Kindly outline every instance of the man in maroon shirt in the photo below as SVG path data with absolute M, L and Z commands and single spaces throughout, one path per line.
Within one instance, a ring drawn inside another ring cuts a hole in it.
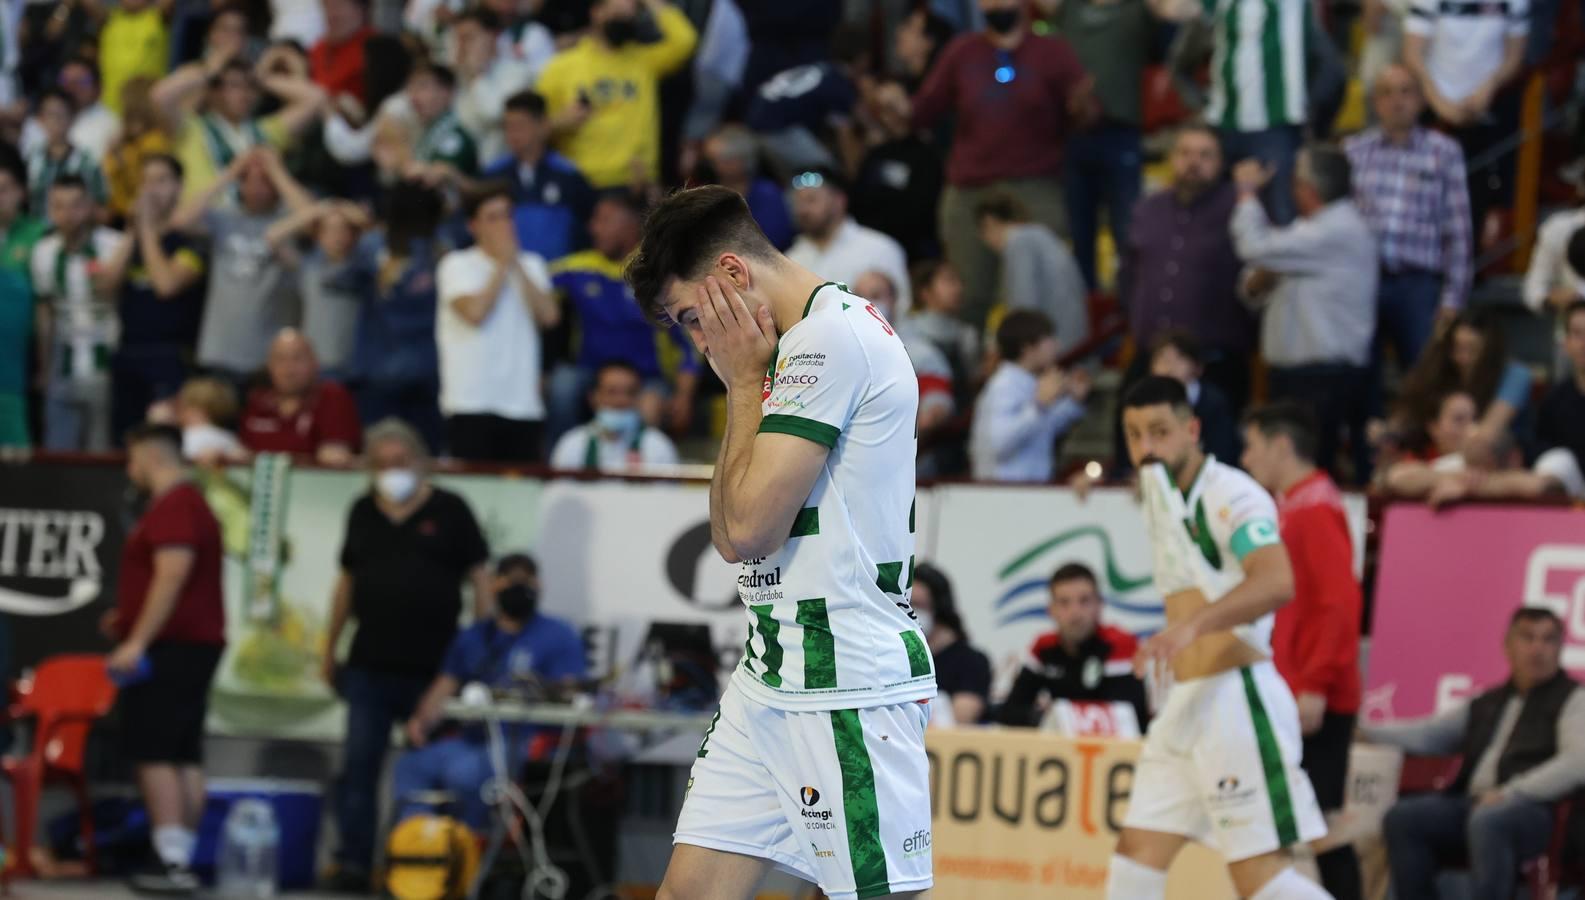
M 354 399 L 342 385 L 319 377 L 317 358 L 305 335 L 294 329 L 284 329 L 272 342 L 266 362 L 270 385 L 250 392 L 241 423 L 239 438 L 248 451 L 288 453 L 312 457 L 323 466 L 343 466 L 351 463 L 358 446 L 361 428 Z
M 199 490 L 189 482 L 181 453 L 181 432 L 170 426 L 145 424 L 128 436 L 127 474 L 133 485 L 151 500 L 124 543 L 118 579 L 117 605 L 103 620 L 104 631 L 118 642 L 106 662 L 110 676 L 122 685 L 118 700 L 124 726 L 125 756 L 132 763 L 147 809 L 160 868 L 133 878 L 137 890 L 164 893 L 193 893 L 199 885 L 190 868 L 199 820 L 206 803 L 201 749 L 209 690 L 226 640 L 221 578 L 223 548 L 219 524 Z
M 1281 537 L 1292 562 L 1295 592 L 1292 602 L 1277 610 L 1272 642 L 1274 663 L 1296 697 L 1304 739 L 1302 761 L 1323 810 L 1329 814 L 1342 810 L 1349 757 L 1361 695 L 1358 655 L 1363 599 L 1359 580 L 1355 577 L 1353 547 L 1340 492 L 1329 476 L 1315 465 L 1318 435 L 1314 417 L 1305 409 L 1285 401 L 1251 411 L 1245 420 L 1244 468 L 1277 499 Z M 1323 885 L 1335 900 L 1355 900 L 1363 895 L 1359 865 L 1351 845 L 1346 843 L 1316 857 Z
M 365 46 L 373 31 L 368 24 L 368 0 L 324 0 L 325 34 L 309 51 L 310 77 L 332 98 L 348 94 L 361 103 L 364 99 Z
M 1061 39 L 1030 35 L 1021 0 L 978 0 L 987 29 L 955 38 L 944 50 L 912 102 L 911 115 L 915 127 L 928 130 L 950 114 L 956 119 L 941 208 L 942 237 L 948 256 L 965 281 L 965 319 L 981 325 L 996 299 L 997 260 L 979 240 L 973 208 L 990 191 L 1003 191 L 1019 198 L 1031 211 L 1035 220 L 1064 235 L 1068 232 L 1061 183 L 1063 149 L 1067 135 L 1097 115 L 1092 82 L 1069 45 Z

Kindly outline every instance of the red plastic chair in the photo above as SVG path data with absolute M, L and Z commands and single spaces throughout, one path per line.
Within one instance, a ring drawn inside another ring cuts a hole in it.
M 61 783 L 73 791 L 77 800 L 85 861 L 91 874 L 96 870 L 92 815 L 84 766 L 86 741 L 94 722 L 106 715 L 114 703 L 116 689 L 108 676 L 103 655 L 60 655 L 41 662 L 30 678 L 17 682 L 8 714 L 13 721 L 33 720 L 34 736 L 30 752 L 25 756 L 0 758 L 0 775 L 11 784 L 14 798 L 13 821 L 15 832 L 4 873 L 5 877 L 36 877 L 31 855 L 38 823 L 39 803 L 44 787 Z

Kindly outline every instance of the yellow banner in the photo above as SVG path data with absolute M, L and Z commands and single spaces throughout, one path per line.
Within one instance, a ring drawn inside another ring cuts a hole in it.
M 1140 742 L 1130 740 L 1065 738 L 1029 730 L 932 729 L 926 733 L 931 772 L 935 897 L 945 900 L 1045 898 L 1104 898 L 1110 856 L 1127 807 Z M 1170 871 L 1168 900 L 1231 900 L 1236 897 L 1221 857 L 1200 845 L 1189 844 Z

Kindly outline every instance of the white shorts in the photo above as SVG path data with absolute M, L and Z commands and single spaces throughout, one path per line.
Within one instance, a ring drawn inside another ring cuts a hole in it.
M 795 876 L 818 884 L 832 900 L 846 900 L 928 889 L 933 883 L 929 773 L 924 740 L 929 707 L 915 702 L 862 709 L 800 712 L 778 710 L 753 701 L 730 683 L 694 764 L 673 842 L 763 858 Z
M 1135 772 L 1125 827 L 1183 835 L 1218 850 L 1231 863 L 1325 836 L 1327 827 L 1308 778 L 1301 768 L 1302 744 L 1297 707 L 1287 686 L 1270 662 L 1263 663 L 1173 685 L 1160 713 L 1151 722 Z

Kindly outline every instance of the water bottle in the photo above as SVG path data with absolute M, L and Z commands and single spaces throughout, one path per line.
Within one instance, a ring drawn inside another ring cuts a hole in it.
M 227 898 L 271 898 L 277 895 L 277 863 L 279 847 L 279 831 L 271 805 L 262 799 L 241 799 L 232 807 L 224 823 L 217 869 L 217 894 Z

